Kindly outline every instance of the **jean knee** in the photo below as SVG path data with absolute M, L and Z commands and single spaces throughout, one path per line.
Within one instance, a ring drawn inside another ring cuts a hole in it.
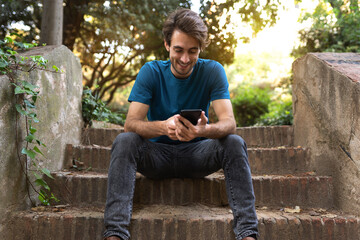
M 241 136 L 235 134 L 231 134 L 222 139 L 222 146 L 225 152 L 226 158 L 226 162 L 232 159 L 242 160 L 246 160 L 247 162 L 248 156 L 246 143 L 244 140 Z
M 112 146 L 112 151 L 114 151 L 116 149 L 128 150 L 135 149 L 141 144 L 143 140 L 141 136 L 136 133 L 132 132 L 126 132 L 118 135 L 115 139 Z
M 227 136 L 223 139 L 223 146 L 226 148 L 234 148 L 247 149 L 246 143 L 244 139 L 240 136 L 235 134 L 231 134 Z

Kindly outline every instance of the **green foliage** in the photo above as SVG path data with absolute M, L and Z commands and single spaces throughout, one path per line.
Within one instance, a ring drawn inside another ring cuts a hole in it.
M 234 55 L 238 40 L 234 33 L 239 31 L 234 24 L 240 24 L 233 22 L 231 11 L 234 10 L 232 14 L 239 14 L 243 23 L 250 26 L 253 34 L 255 35 L 266 27 L 271 26 L 277 21 L 277 11 L 281 4 L 279 0 L 257 1 L 249 0 L 245 1 L 233 0 L 224 1 L 208 0 L 201 0 L 200 16 L 204 19 L 208 27 L 209 35 L 211 42 L 210 44 L 200 56 L 204 58 L 212 59 L 218 61 L 223 64 L 232 64 L 234 60 Z M 244 42 L 249 42 L 249 38 L 244 32 L 238 39 Z
M 279 88 L 274 90 L 268 87 L 260 87 L 249 84 L 241 84 L 234 92 L 232 98 L 232 103 L 237 124 L 240 127 L 250 126 L 283 125 L 292 125 L 293 121 L 292 100 L 291 92 L 288 90 Z
M 269 104 L 269 112 L 262 115 L 256 124 L 257 126 L 278 125 L 292 125 L 293 123 L 293 116 L 292 103 L 291 99 L 287 99 L 287 100 L 274 101 Z
M 261 115 L 268 112 L 268 106 L 270 102 L 270 88 L 262 88 L 248 84 L 243 84 L 237 88 L 232 99 L 232 103 L 237 124 L 237 126 L 241 127 L 250 126 L 254 125 L 259 119 Z
M 15 87 L 14 94 L 19 95 L 20 102 L 15 105 L 17 112 L 24 116 L 27 123 L 27 135 L 25 138 L 26 143 L 26 147 L 22 148 L 21 153 L 25 155 L 30 158 L 32 163 L 35 168 L 34 175 L 36 179 L 35 182 L 36 185 L 42 187 L 38 193 L 38 198 L 43 205 L 50 205 L 50 200 L 57 200 L 55 196 L 51 192 L 50 188 L 42 176 L 46 175 L 51 178 L 53 178 L 51 175 L 49 170 L 45 168 L 41 168 L 38 163 L 37 154 L 43 155 L 43 154 L 39 147 L 47 147 L 41 140 L 37 138 L 36 134 L 37 130 L 33 124 L 40 122 L 35 111 L 36 107 L 36 102 L 38 97 L 39 91 L 36 90 L 38 87 L 29 83 L 25 81 L 18 81 L 11 84 Z M 40 65 L 43 60 L 42 59 L 35 63 Z M 39 59 L 38 57 L 33 59 Z M 41 173 L 40 175 L 37 173 Z
M 312 14 L 306 13 L 300 21 L 312 20 L 313 24 L 310 29 L 304 29 L 299 32 L 299 34 L 301 45 L 293 49 L 291 55 L 295 57 L 299 57 L 309 52 L 360 52 L 360 19 L 359 4 L 357 1 L 349 0 L 342 1 L 330 0 L 325 1 L 320 1 L 314 12 Z
M 41 1 L 17 0 L 1 0 L 0 7 L 0 39 L 4 38 L 12 32 L 14 31 L 12 24 L 17 23 L 21 23 L 25 25 L 26 31 L 23 32 L 24 36 L 23 37 L 24 42 L 30 42 L 38 36 L 41 22 L 41 10 L 42 6 Z
M 105 102 L 111 102 L 117 89 L 122 86 L 134 81 L 139 70 L 145 62 L 155 59 L 165 59 L 168 55 L 163 45 L 162 32 L 162 26 L 163 22 L 166 18 L 168 12 L 175 10 L 178 6 L 190 7 L 190 1 L 186 0 L 167 0 L 166 2 L 154 0 L 145 0 L 121 1 L 90 1 L 84 9 L 86 16 L 79 27 L 78 39 L 72 47 L 81 54 L 81 60 L 84 71 L 85 85 L 93 89 L 96 94 Z M 100 87 L 94 89 L 95 84 Z
M 25 147 L 22 148 L 21 153 L 27 157 L 35 168 L 33 172 L 35 177 L 35 185 L 42 187 L 38 192 L 30 182 L 31 187 L 38 193 L 38 198 L 42 204 L 49 205 L 51 200 L 57 201 L 56 197 L 51 192 L 49 186 L 42 177 L 44 174 L 53 179 L 48 169 L 40 167 L 38 155 L 43 155 L 41 148 L 46 146 L 36 135 L 37 130 L 33 124 L 39 122 L 36 112 L 36 104 L 39 94 L 38 87 L 26 81 L 18 80 L 17 75 L 18 71 L 25 71 L 29 72 L 35 69 L 45 70 L 47 62 L 42 56 L 33 56 L 27 57 L 19 56 L 17 50 L 26 50 L 36 46 L 36 44 L 20 42 L 13 39 L 14 38 L 21 38 L 21 35 L 17 34 L 12 34 L 12 37 L 7 36 L 4 40 L 0 40 L 0 73 L 8 76 L 14 88 L 14 94 L 16 97 L 16 102 L 15 107 L 18 113 L 25 118 L 26 128 Z M 18 158 L 28 181 L 28 174 L 29 166 L 27 166 L 27 160 L 25 160 L 25 170 L 20 157 Z M 17 121 L 16 128 L 16 134 L 17 136 L 18 125 Z M 57 66 L 53 66 L 54 69 L 58 70 Z
M 120 125 L 123 125 L 125 120 L 125 114 L 121 113 L 112 112 L 111 110 L 107 108 L 105 103 L 95 94 L 95 97 L 93 94 L 91 90 L 87 87 L 85 87 L 83 91 L 82 102 L 82 115 L 84 120 L 85 126 L 85 127 L 90 126 L 92 125 L 92 121 L 94 120 L 99 121 L 103 121 L 112 123 Z
M 157 59 L 163 60 L 168 58 L 168 54 L 163 46 L 162 25 L 169 12 L 181 7 L 191 8 L 191 0 L 134 0 L 130 1 L 118 0 L 111 1 L 107 0 L 74 1 L 64 0 L 64 23 L 63 44 L 79 55 L 84 72 L 84 81 L 86 86 L 93 89 L 95 85 L 100 85 L 95 91 L 102 100 L 109 103 L 113 100 L 114 95 L 119 87 L 134 81 L 141 66 L 147 61 Z M 241 16 L 243 21 L 251 26 L 255 34 L 267 26 L 274 24 L 277 18 L 277 11 L 280 4 L 279 0 L 258 1 L 250 0 L 243 1 L 237 0 L 220 1 L 210 0 L 201 0 L 200 15 L 208 25 L 211 44 L 201 55 L 201 57 L 216 60 L 223 64 L 228 64 L 232 63 L 237 42 L 234 32 L 227 29 L 232 15 L 226 15 L 230 9 L 235 9 Z M 12 23 L 21 21 L 30 30 L 25 32 L 30 36 L 38 35 L 40 31 L 41 16 L 40 12 L 42 5 L 40 0 L 29 1 L 23 0 L 14 1 L 6 0 L 0 6 L 0 21 L 0 37 L 5 35 Z M 249 40 L 241 36 L 244 41 Z

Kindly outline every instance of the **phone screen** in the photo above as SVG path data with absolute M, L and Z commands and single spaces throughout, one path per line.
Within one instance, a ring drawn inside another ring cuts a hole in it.
M 183 109 L 185 110 L 181 110 L 180 115 L 188 120 L 194 125 L 196 125 L 201 115 L 202 110 L 200 109 Z

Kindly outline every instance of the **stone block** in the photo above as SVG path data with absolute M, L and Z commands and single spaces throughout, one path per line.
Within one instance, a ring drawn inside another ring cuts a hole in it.
M 31 72 L 21 72 L 17 75 L 19 80 L 25 80 L 39 87 L 40 92 L 37 101 L 36 112 L 40 122 L 33 125 L 37 130 L 36 135 L 47 147 L 41 149 L 46 157 L 39 156 L 39 160 L 41 167 L 45 167 L 51 170 L 60 170 L 63 166 L 65 155 L 66 144 L 79 144 L 83 125 L 82 120 L 81 107 L 82 85 L 82 72 L 80 62 L 69 49 L 64 46 L 48 46 L 35 48 L 20 55 L 27 56 L 40 55 L 49 61 L 46 68 L 50 70 L 52 65 L 58 66 L 63 72 L 55 73 L 48 71 L 35 70 Z M 0 194 L 0 215 L 4 216 L 6 212 L 24 208 L 30 203 L 27 198 L 26 183 L 17 155 L 21 150 L 24 145 L 24 138 L 26 134 L 24 118 L 16 114 L 15 108 L 15 98 L 13 94 L 13 88 L 6 76 L 0 76 L 0 187 L 0 191 L 7 194 Z M 33 200 L 37 199 L 36 193 L 30 192 Z M 0 219 L 0 223 L 7 218 L 6 217 Z M 26 161 L 22 158 L 23 166 Z M 3 228 L 0 228 L 0 239 L 1 233 Z M 19 143 L 18 147 L 16 144 L 17 139 Z
M 334 180 L 335 205 L 345 211 L 360 213 L 360 97 L 360 54 L 356 53 L 310 53 L 294 62 L 293 67 L 294 76 L 293 91 L 294 125 L 294 146 L 299 145 L 311 149 L 310 167 L 320 175 L 332 175 Z

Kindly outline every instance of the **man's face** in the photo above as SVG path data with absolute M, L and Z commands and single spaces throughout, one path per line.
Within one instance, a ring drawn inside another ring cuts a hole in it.
M 200 48 L 198 40 L 179 30 L 174 30 L 171 40 L 171 47 L 165 41 L 165 46 L 168 52 L 169 51 L 171 66 L 171 70 L 174 76 L 178 78 L 187 78 L 191 74 L 196 63 L 198 59 L 200 51 Z

